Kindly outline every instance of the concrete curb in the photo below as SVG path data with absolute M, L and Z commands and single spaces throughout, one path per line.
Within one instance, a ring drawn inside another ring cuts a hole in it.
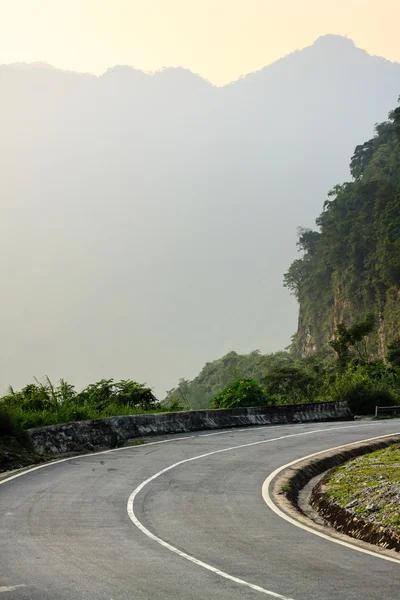
M 368 441 L 349 445 L 348 449 L 334 449 L 313 458 L 304 460 L 289 468 L 279 475 L 273 484 L 272 492 L 274 501 L 279 508 L 297 520 L 312 526 L 316 529 L 330 534 L 343 540 L 352 537 L 357 545 L 373 544 L 385 550 L 400 550 L 400 536 L 388 529 L 378 526 L 369 527 L 372 525 L 358 518 L 354 522 L 354 516 L 345 510 L 333 505 L 336 510 L 332 510 L 332 502 L 326 502 L 326 498 L 321 489 L 324 481 L 333 469 L 354 458 L 389 446 L 400 441 L 400 435 L 394 435 L 381 440 Z M 312 480 L 320 475 L 324 475 L 313 488 L 311 494 L 313 507 L 333 529 L 320 525 L 312 520 L 299 506 L 299 494 Z
M 376 545 L 393 550 L 400 551 L 400 531 L 379 525 L 364 521 L 361 517 L 356 516 L 347 510 L 334 503 L 325 492 L 324 488 L 331 474 L 337 468 L 335 467 L 327 472 L 314 487 L 311 493 L 310 500 L 311 506 L 332 526 L 339 531 L 344 533 L 349 536 Z M 362 453 L 372 452 L 378 448 L 373 447 Z

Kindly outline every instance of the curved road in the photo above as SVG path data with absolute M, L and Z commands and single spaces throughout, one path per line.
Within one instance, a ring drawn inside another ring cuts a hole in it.
M 0 486 L 0 600 L 180 600 L 225 600 L 269 598 L 304 600 L 400 600 L 400 563 L 365 554 L 318 537 L 283 520 L 266 505 L 261 494 L 262 485 L 267 476 L 278 467 L 303 456 L 339 445 L 400 431 L 400 421 L 382 422 L 321 423 L 253 428 L 187 435 L 156 443 L 72 459 L 32 471 L 11 480 L 3 480 Z

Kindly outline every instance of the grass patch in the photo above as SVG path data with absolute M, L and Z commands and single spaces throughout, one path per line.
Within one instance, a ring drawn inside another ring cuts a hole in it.
M 335 470 L 330 477 L 327 483 L 326 494 L 335 502 L 342 507 L 352 511 L 356 516 L 360 516 L 365 520 L 385 526 L 400 528 L 400 444 L 395 444 L 386 448 L 357 458 L 348 462 Z

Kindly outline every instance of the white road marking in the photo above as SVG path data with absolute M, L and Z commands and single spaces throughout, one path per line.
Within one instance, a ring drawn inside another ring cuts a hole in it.
M 11 592 L 17 589 L 22 588 L 27 586 L 24 584 L 17 584 L 19 585 L 7 586 L 0 586 L 0 593 Z
M 143 482 L 133 491 L 128 500 L 127 505 L 127 511 L 130 518 L 134 525 L 148 537 L 167 549 L 185 559 L 195 564 L 224 578 L 274 598 L 282 600 L 294 600 L 246 581 L 233 576 L 180 550 L 157 536 L 147 529 L 137 517 L 134 511 L 134 502 L 136 497 L 143 489 L 147 485 L 165 473 L 179 466 L 214 455 L 239 449 L 273 442 L 290 438 L 313 434 L 322 432 L 369 426 L 369 425 L 355 425 L 327 428 L 286 435 L 266 440 L 257 441 L 217 450 L 179 461 L 161 470 Z
M 300 425 L 298 424 L 307 425 L 312 424 L 312 422 L 304 422 L 300 423 L 289 423 L 285 424 L 285 423 L 273 425 L 247 427 L 239 429 L 235 428 L 229 428 L 228 430 L 220 431 L 212 433 L 204 434 L 199 434 L 198 437 L 207 437 L 219 435 L 223 435 L 230 434 L 238 432 L 244 432 L 260 430 L 266 429 L 270 430 L 275 430 L 283 427 L 289 425 Z
M 300 458 L 280 467 L 270 474 L 263 484 L 262 489 L 262 495 L 264 500 L 271 510 L 279 516 L 293 525 L 322 538 L 349 548 L 381 559 L 400 564 L 400 559 L 393 558 L 373 551 L 362 548 L 356 545 L 325 534 L 294 519 L 279 509 L 273 501 L 270 494 L 270 487 L 271 483 L 280 472 L 304 460 L 307 460 L 330 451 L 337 450 L 359 443 L 372 441 L 394 436 L 400 435 L 400 431 L 390 434 L 350 443 L 325 450 Z
M 218 435 L 226 435 L 224 434 L 232 433 L 232 431 L 222 431 L 218 432 L 205 434 L 199 434 L 199 437 L 206 437 Z M 235 431 L 241 431 L 243 430 L 235 429 Z M 252 427 L 251 429 L 253 429 Z M 261 430 L 261 427 L 260 428 Z
M 147 446 L 184 440 L 193 438 L 197 436 L 186 436 L 184 437 L 174 438 L 166 440 L 162 440 L 154 442 L 145 443 L 142 445 L 137 445 L 127 446 L 91 453 L 73 456 L 45 463 L 32 467 L 0 480 L 0 485 L 28 474 L 41 469 L 44 468 L 69 461 L 87 457 L 102 455 L 124 450 L 130 450 Z
M 218 435 L 222 435 L 231 434 L 234 432 L 252 431 L 257 430 L 267 429 L 271 429 L 274 428 L 270 425 L 265 426 L 247 427 L 246 428 L 240 429 L 230 429 L 227 431 L 221 431 L 212 433 L 204 434 L 199 434 L 198 438 L 199 437 L 206 437 Z
M 243 432 L 261 430 L 265 429 L 274 430 L 281 428 L 284 426 L 293 425 L 309 425 L 314 423 L 310 421 L 311 422 L 295 423 L 285 423 L 273 425 L 258 426 L 241 428 L 240 429 L 236 428 L 228 428 L 228 430 L 220 431 L 213 433 L 203 434 L 199 434 L 198 437 L 207 437 L 217 435 L 221 435 L 230 434 L 238 432 Z
M 195 439 L 201 436 L 197 434 L 180 437 L 174 437 L 170 439 L 146 443 L 142 445 L 123 446 L 123 447 L 105 450 L 96 452 L 73 456 L 48 462 L 32 467 L 26 469 L 8 477 L 2 478 L 0 476 L 0 485 L 4 484 L 13 480 L 41 469 L 65 462 L 82 458 L 107 454 L 127 450 L 138 449 L 147 446 L 173 442 L 190 439 Z M 252 430 L 257 429 L 272 428 L 272 426 L 259 426 L 261 427 L 248 428 Z M 230 431 L 233 433 L 239 431 L 246 431 L 247 428 L 239 430 L 233 427 Z M 277 428 L 285 426 L 283 423 L 282 425 L 274 427 Z M 228 433 L 228 431 L 218 432 L 216 433 Z M 302 423 L 305 425 L 313 424 L 311 423 Z M 361 427 L 362 425 L 356 426 Z
M 223 572 L 183 552 L 157 537 L 144 527 L 141 522 L 137 519 L 133 510 L 133 502 L 135 497 L 145 485 L 168 470 L 190 461 L 200 459 L 215 454 L 245 447 L 276 441 L 282 439 L 321 432 L 370 426 L 370 424 L 356 425 L 327 428 L 283 436 L 272 439 L 253 442 L 211 452 L 195 457 L 181 461 L 157 473 L 137 487 L 129 498 L 127 507 L 128 513 L 131 519 L 138 528 L 150 538 L 173 552 L 202 567 L 218 575 L 259 592 L 281 600 L 293 600 L 240 579 Z M 93 453 L 89 453 L 41 464 L 8 477 L 0 480 L 0 485 L 16 479 L 32 472 L 57 464 L 85 457 L 92 456 L 102 455 L 124 450 L 131 450 L 137 446 L 124 446 L 126 447 L 111 449 Z M 193 435 L 152 442 L 142 445 L 146 446 L 189 439 L 196 439 L 199 435 Z M 26 587 L 23 583 L 16 586 L 6 586 L 0 587 L 0 592 L 11 591 L 20 587 Z M 232 429 L 232 432 L 249 430 L 246 428 L 242 430 Z M 250 429 L 265 429 L 262 427 L 256 427 Z M 298 522 L 294 522 L 295 526 L 299 526 Z M 383 423 L 375 423 L 374 426 L 376 426 Z M 308 425 L 312 423 L 303 423 L 303 425 Z M 358 549 L 353 546 L 349 545 L 353 549 Z M 383 558 L 380 554 L 375 556 Z M 269 428 L 272 426 L 266 426 L 265 428 Z M 286 519 L 286 514 L 282 516 Z M 312 533 L 317 533 L 313 529 Z M 327 539 L 333 541 L 331 537 Z
M 200 435 L 196 433 L 192 435 L 188 436 L 174 437 L 170 439 L 151 442 L 135 445 L 127 446 L 79 455 L 75 455 L 70 457 L 56 460 L 48 462 L 32 467 L 26 469 L 8 477 L 2 478 L 0 476 L 0 485 L 23 476 L 29 473 L 57 464 L 90 456 L 95 456 L 127 450 L 137 449 L 146 446 L 154 445 L 173 442 L 190 439 L 195 439 L 199 437 L 204 437 L 208 435 L 216 435 L 230 433 L 234 433 L 242 431 L 261 429 L 268 429 L 266 428 L 275 429 L 286 425 L 285 424 L 274 426 L 264 426 L 240 429 L 232 428 L 229 431 L 217 432 L 213 434 L 204 434 Z M 306 424 L 313 424 L 311 422 Z

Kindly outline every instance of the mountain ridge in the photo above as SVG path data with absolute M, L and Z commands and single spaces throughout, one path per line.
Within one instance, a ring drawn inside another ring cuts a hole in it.
M 213 84 L 205 77 L 183 66 L 165 66 L 155 71 L 145 71 L 130 65 L 125 64 L 115 65 L 107 69 L 102 74 L 98 75 L 88 72 L 84 72 L 67 69 L 62 69 L 44 61 L 35 61 L 31 63 L 20 62 L 5 64 L 0 64 L 0 69 L 7 67 L 23 71 L 31 69 L 40 70 L 58 71 L 80 75 L 84 75 L 100 79 L 106 76 L 116 70 L 123 71 L 128 75 L 155 77 L 162 75 L 169 72 L 186 72 L 194 77 L 200 79 L 214 88 L 222 89 L 252 77 L 257 76 L 276 65 L 280 66 L 285 60 L 293 58 L 306 51 L 322 48 L 325 51 L 341 50 L 351 48 L 368 56 L 397 66 L 400 62 L 396 61 L 392 61 L 382 56 L 371 54 L 366 50 L 358 47 L 352 39 L 338 34 L 326 34 L 319 37 L 311 44 L 301 49 L 296 49 L 257 70 L 241 75 L 236 79 L 223 85 L 219 86 Z
M 165 71 L 154 77 L 122 68 L 100 77 L 38 67 L 33 69 L 0 68 L 0 114 L 2 119 L 0 196 L 3 204 L 0 251 L 6 258 L 0 269 L 5 284 L 0 306 L 7 318 L 1 321 L 0 387 L 24 385 L 32 375 L 72 379 L 80 386 L 105 376 L 149 382 L 161 396 L 183 374 L 191 379 L 200 365 L 231 350 L 250 353 L 255 347 L 266 353 L 287 346 L 296 325 L 296 303 L 282 287 L 282 277 L 296 253 L 296 227 L 311 227 L 330 186 L 349 177 L 348 159 L 358 142 L 373 135 L 373 123 L 384 120 L 400 93 L 400 65 L 372 57 L 345 41 L 325 39 L 325 54 L 312 46 L 232 85 L 216 88 L 184 70 Z M 331 50 L 338 45 L 344 52 Z

